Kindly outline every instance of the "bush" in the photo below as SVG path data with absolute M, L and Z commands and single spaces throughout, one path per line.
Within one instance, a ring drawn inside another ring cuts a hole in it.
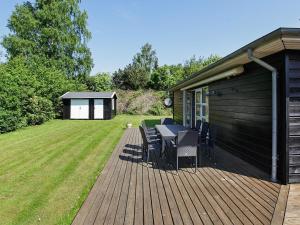
M 26 125 L 26 121 L 25 118 L 22 117 L 20 112 L 18 111 L 13 111 L 2 109 L 0 107 L 0 133 L 2 133 L 12 131 L 17 129 Z
M 118 103 L 117 105 L 118 109 L 118 113 L 132 114 L 139 115 L 170 115 L 171 113 L 171 109 L 164 106 L 163 103 L 164 98 L 166 97 L 165 92 L 161 92 L 150 90 L 129 91 L 117 90 L 118 99 Z
M 59 114 L 61 109 L 61 102 L 59 98 L 61 95 L 67 91 L 74 90 L 81 90 L 86 88 L 78 80 L 68 79 L 65 76 L 62 72 L 54 68 L 49 68 L 37 62 L 27 62 L 23 57 L 18 57 L 4 64 L 0 64 L 0 133 L 8 132 L 27 125 L 33 125 L 40 124 L 48 120 L 53 118 Z
M 51 101 L 45 98 L 37 96 L 33 96 L 35 97 L 30 98 L 28 102 L 28 104 L 25 109 L 26 110 L 26 114 L 27 124 L 30 125 L 38 125 L 43 123 L 55 117 L 55 112 L 54 114 L 53 106 Z

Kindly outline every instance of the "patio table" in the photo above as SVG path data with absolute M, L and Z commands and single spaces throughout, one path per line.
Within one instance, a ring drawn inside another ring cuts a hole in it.
M 165 150 L 165 143 L 167 140 L 171 140 L 175 138 L 178 134 L 179 131 L 183 131 L 187 129 L 187 128 L 182 125 L 155 125 L 156 130 L 160 133 L 162 140 L 162 145 L 161 154 L 163 154 Z

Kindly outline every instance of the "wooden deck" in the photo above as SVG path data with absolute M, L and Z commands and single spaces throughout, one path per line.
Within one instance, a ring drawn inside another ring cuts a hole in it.
M 300 223 L 300 184 L 291 184 L 290 187 L 288 197 L 286 210 L 285 215 L 284 224 L 287 225 L 299 225 Z
M 177 173 L 155 154 L 153 158 L 154 163 L 148 167 L 141 160 L 141 139 L 138 129 L 127 129 L 102 173 L 98 178 L 88 197 L 82 206 L 72 224 L 134 224 L 139 225 L 146 224 L 196 224 L 272 224 L 283 224 L 285 206 L 287 197 L 284 186 L 270 182 L 266 179 L 264 174 L 241 160 L 222 150 L 217 150 L 217 165 L 212 165 L 203 159 L 204 166 L 199 168 L 195 174 L 193 168 L 184 168 Z

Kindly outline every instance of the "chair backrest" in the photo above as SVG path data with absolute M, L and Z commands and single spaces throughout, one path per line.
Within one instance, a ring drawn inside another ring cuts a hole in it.
M 174 120 L 171 118 L 161 118 L 161 125 L 170 125 L 174 124 Z
M 177 141 L 177 156 L 196 156 L 197 154 L 198 136 L 198 132 L 196 131 L 190 130 L 186 130 L 184 131 L 180 131 L 178 132 Z
M 195 129 L 199 131 L 200 131 L 201 127 L 202 120 L 201 122 L 201 120 L 197 120 L 196 123 Z
M 142 126 L 139 126 L 139 128 L 142 138 L 143 142 L 143 146 L 146 148 L 148 148 L 148 141 L 144 130 Z
M 209 128 L 209 123 L 207 122 L 203 122 L 201 131 L 200 135 L 202 140 L 203 139 L 206 138 L 208 134 Z
M 147 127 L 144 120 L 143 120 L 141 124 L 141 125 L 143 129 L 147 130 Z

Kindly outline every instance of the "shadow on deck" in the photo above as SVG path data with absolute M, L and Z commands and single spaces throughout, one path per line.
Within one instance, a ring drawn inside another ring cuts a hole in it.
M 142 161 L 141 138 L 138 129 L 133 128 L 127 130 L 112 155 L 109 161 L 98 178 L 88 197 L 82 206 L 72 224 L 185 224 L 270 224 L 275 214 L 277 225 L 284 218 L 278 214 L 279 205 L 278 200 L 280 196 L 281 185 L 268 181 L 268 176 L 254 167 L 243 161 L 220 149 L 216 149 L 216 165 L 202 156 L 201 167 L 194 173 L 194 167 L 183 165 L 177 173 L 173 166 L 158 157 L 158 153 L 152 155 L 152 162 L 148 165 Z

